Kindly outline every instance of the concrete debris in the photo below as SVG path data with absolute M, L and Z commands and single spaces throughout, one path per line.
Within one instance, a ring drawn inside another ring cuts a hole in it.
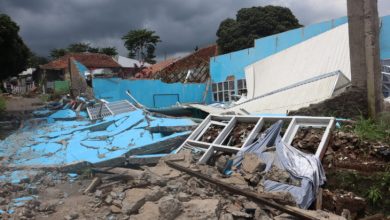
M 219 125 L 211 124 L 207 131 L 204 134 L 201 138 L 201 141 L 208 143 L 212 143 L 222 130 L 224 127 Z
M 242 163 L 241 169 L 245 172 L 251 174 L 255 173 L 256 172 L 261 172 L 265 170 L 266 166 L 266 165 L 257 155 L 252 153 L 249 153 L 244 155 L 244 159 Z
M 303 127 L 298 130 L 296 135 L 293 140 L 291 145 L 301 150 L 306 153 L 308 153 L 315 154 L 318 146 L 321 141 L 325 129 L 321 128 L 307 127 Z
M 233 129 L 229 136 L 226 138 L 224 143 L 223 144 L 223 145 L 237 147 L 241 147 L 255 126 L 257 124 L 255 123 L 247 122 L 249 123 L 238 122 Z
M 75 121 L 69 111 L 59 111 L 50 123 L 38 124 L 24 129 L 19 137 L 11 135 L 5 141 L 21 145 L 15 149 L 7 148 L 8 153 L 0 153 L 0 218 L 33 219 L 51 218 L 74 219 L 131 219 L 135 220 L 154 219 L 224 219 L 228 220 L 243 219 L 292 219 L 294 215 L 302 219 L 345 219 L 324 211 L 308 211 L 297 208 L 295 196 L 285 190 L 266 191 L 267 181 L 274 181 L 295 188 L 307 183 L 301 178 L 296 178 L 288 170 L 282 169 L 277 161 L 271 165 L 266 163 L 267 159 L 254 152 L 244 152 L 240 166 L 231 165 L 239 151 L 262 137 L 266 128 L 260 129 L 257 122 L 244 122 L 238 119 L 236 125 L 228 127 L 228 120 L 223 119 L 198 133 L 195 143 L 208 144 L 216 147 L 204 163 L 199 163 L 205 155 L 201 148 L 176 148 L 190 135 L 188 131 L 194 128 L 194 124 L 189 120 L 149 116 L 138 110 L 104 118 L 97 122 L 86 121 L 78 115 Z M 325 190 L 323 197 L 328 203 L 323 202 L 323 209 L 351 219 L 361 215 L 359 209 L 365 210 L 366 205 L 365 201 L 354 195 L 335 193 Z M 367 144 L 348 132 L 336 131 L 323 163 L 333 156 L 332 162 L 338 159 L 337 153 L 348 153 L 352 155 Z M 294 147 L 301 151 L 315 154 L 324 134 L 324 128 L 308 127 L 300 128 L 291 140 Z M 67 156 L 66 160 L 60 160 L 68 153 L 84 158 L 83 164 Z M 265 152 L 272 157 L 277 153 L 276 145 L 270 145 Z M 373 156 L 381 157 L 382 147 L 371 147 Z M 193 175 L 171 166 L 172 162 L 197 174 Z M 45 158 L 51 163 L 37 169 L 36 165 Z M 35 148 L 31 156 L 24 151 L 26 147 Z M 227 136 L 214 143 L 224 129 Z M 264 125 L 274 124 L 267 121 Z
M 205 200 L 198 199 L 194 199 L 186 203 L 185 201 L 183 204 L 184 212 L 176 219 L 182 219 L 180 220 L 189 219 L 200 219 L 204 220 L 209 219 L 218 219 L 220 212 L 220 201 L 217 199 L 203 199 Z
M 160 219 L 172 220 L 177 218 L 176 217 L 182 212 L 182 205 L 180 201 L 171 196 L 165 196 L 167 197 L 163 197 L 159 202 Z
M 145 204 L 146 200 L 146 196 L 151 192 L 149 189 L 135 188 L 127 191 L 126 192 L 126 196 L 122 202 L 122 213 L 127 214 L 132 214 L 137 212 L 139 208 L 140 208 Z
M 352 219 L 354 219 L 358 216 L 360 216 L 364 215 L 364 211 L 367 207 L 367 203 L 364 198 L 355 195 L 354 193 L 350 192 L 333 192 L 329 190 L 324 190 L 323 193 L 323 201 L 327 201 L 323 203 L 324 209 L 329 210 L 337 214 L 342 215 L 347 209 Z

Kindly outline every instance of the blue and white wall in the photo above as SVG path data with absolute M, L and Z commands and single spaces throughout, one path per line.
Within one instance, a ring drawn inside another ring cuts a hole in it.
M 381 18 L 380 40 L 380 55 L 382 60 L 389 59 L 390 59 L 390 16 L 385 16 Z
M 234 75 L 236 80 L 245 78 L 245 67 L 255 62 L 265 58 L 311 38 L 343 24 L 347 23 L 347 17 L 337 19 L 333 20 L 307 26 L 278 34 L 255 40 L 255 45 L 254 47 L 218 56 L 211 58 L 210 65 L 210 72 L 213 83 L 226 81 L 227 76 Z
M 96 98 L 103 99 L 111 102 L 125 99 L 131 101 L 125 92 L 129 90 L 133 97 L 144 106 L 151 108 L 156 108 L 169 107 L 176 104 L 177 102 L 184 103 L 203 103 L 204 95 L 206 88 L 206 84 L 201 84 L 165 83 L 158 80 L 123 80 L 119 78 L 95 78 L 93 81 L 94 93 Z M 211 98 L 210 94 L 207 94 L 206 103 L 211 103 Z

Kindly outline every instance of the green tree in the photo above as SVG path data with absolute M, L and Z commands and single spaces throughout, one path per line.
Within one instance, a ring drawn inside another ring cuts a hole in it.
M 230 18 L 222 21 L 216 34 L 218 38 L 217 43 L 221 53 L 227 53 L 251 47 L 253 47 L 254 41 L 256 39 L 283 32 L 293 29 L 298 28 L 302 26 L 289 8 L 277 6 L 267 6 L 263 7 L 241 8 L 237 13 L 235 20 Z
M 27 68 L 30 51 L 28 47 L 27 47 L 18 33 L 19 31 L 19 27 L 8 15 L 4 14 L 0 14 L 0 79 L 4 79 L 10 76 L 16 75 Z
M 89 43 L 72 43 L 66 48 L 58 48 L 51 50 L 50 55 L 52 59 L 57 59 L 63 56 L 68 53 L 84 53 L 82 52 L 98 53 L 105 54 L 110 56 L 114 56 L 118 54 L 116 48 L 114 47 L 106 47 L 102 48 L 96 47 L 91 47 Z
M 32 68 L 36 67 L 40 65 L 46 64 L 48 61 L 49 60 L 45 57 L 39 56 L 32 52 L 31 51 L 28 61 L 28 67 L 32 67 Z
M 55 48 L 57 49 L 52 49 L 50 52 L 50 57 L 53 59 L 57 59 L 63 56 L 67 53 L 69 52 L 65 49 L 61 48 Z
M 93 53 L 99 53 L 99 48 L 97 47 L 89 47 L 88 50 L 88 52 Z
M 117 49 L 114 47 L 103 47 L 105 48 L 100 48 L 98 52 L 104 54 L 111 56 L 115 56 L 118 55 Z
M 73 53 L 79 53 L 88 52 L 90 48 L 91 48 L 89 43 L 85 43 L 79 42 L 81 43 L 73 43 L 68 46 L 67 51 Z
M 135 58 L 141 61 L 147 61 L 145 62 L 155 63 L 155 59 L 154 61 L 155 56 L 154 54 L 157 43 L 161 42 L 160 37 L 154 33 L 156 32 L 145 29 L 139 29 L 137 30 L 133 30 L 129 31 L 126 35 L 122 37 L 125 46 L 129 52 L 128 57 L 131 58 Z

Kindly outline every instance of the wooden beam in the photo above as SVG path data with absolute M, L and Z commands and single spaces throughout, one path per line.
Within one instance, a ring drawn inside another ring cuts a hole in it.
M 232 193 L 240 195 L 247 197 L 255 202 L 260 203 L 279 210 L 285 213 L 289 214 L 298 218 L 298 219 L 313 220 L 320 220 L 313 216 L 308 215 L 308 214 L 291 207 L 287 206 L 281 205 L 268 199 L 261 197 L 261 194 L 243 190 L 239 188 L 235 187 L 223 182 L 216 179 L 211 178 L 208 176 L 198 172 L 196 172 L 190 169 L 169 161 L 164 162 L 169 166 L 180 171 L 208 182 L 216 185 L 221 188 L 226 190 Z

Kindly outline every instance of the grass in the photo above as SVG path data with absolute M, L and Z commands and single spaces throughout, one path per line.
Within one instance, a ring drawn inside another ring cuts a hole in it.
M 375 186 L 372 186 L 368 191 L 366 196 L 369 202 L 373 205 L 374 205 L 374 206 L 378 204 L 378 203 L 382 198 L 381 192 L 379 188 Z
M 390 114 L 387 113 L 382 115 L 378 118 L 378 120 L 369 119 L 365 119 L 362 117 L 358 120 L 354 127 L 354 132 L 358 135 L 361 140 L 374 141 L 383 141 L 385 142 L 390 141 Z
M 349 170 L 339 170 L 335 171 L 331 171 L 327 172 L 327 181 L 326 188 L 333 190 L 340 189 L 353 192 L 357 195 L 361 197 L 365 198 L 368 203 L 368 210 L 376 212 L 378 211 L 382 212 L 386 214 L 390 214 L 390 210 L 388 208 L 390 205 L 390 171 L 388 170 L 383 172 L 365 173 Z

